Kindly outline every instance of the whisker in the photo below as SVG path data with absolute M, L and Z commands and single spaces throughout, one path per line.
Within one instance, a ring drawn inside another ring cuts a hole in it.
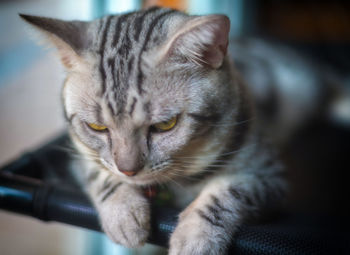
M 176 160 L 172 163 L 172 165 L 181 164 L 193 165 L 195 161 L 196 162 L 206 162 L 208 161 L 207 160 L 203 158 L 204 159 L 199 158 L 195 160 L 184 160 L 180 159 Z M 231 160 L 212 160 L 214 161 L 210 161 L 207 163 L 212 164 L 219 164 L 226 165 L 226 164 L 231 162 Z
M 256 145 L 256 143 L 252 143 L 248 145 L 247 145 L 242 148 L 228 152 L 224 153 L 214 154 L 207 154 L 203 156 L 202 155 L 190 156 L 175 156 L 172 158 L 181 159 L 196 159 L 206 157 L 220 157 L 234 154 L 248 149 Z
M 167 180 L 173 182 L 174 183 L 181 188 L 183 188 L 183 186 L 177 182 L 172 178 L 171 177 L 166 175 L 162 175 L 162 177 L 166 178 Z
M 254 117 L 252 118 L 237 122 L 228 123 L 222 122 L 224 123 L 213 124 L 209 126 L 216 127 L 235 126 L 247 123 L 248 122 L 250 122 L 254 120 L 255 119 Z

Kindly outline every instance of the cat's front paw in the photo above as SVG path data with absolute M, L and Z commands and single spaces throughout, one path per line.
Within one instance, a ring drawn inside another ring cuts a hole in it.
M 169 255 L 220 255 L 225 254 L 226 247 L 229 237 L 227 237 L 224 227 L 220 225 L 216 226 L 209 222 L 198 215 L 198 211 L 192 211 L 191 213 L 187 213 L 185 218 L 184 212 L 180 218 L 179 223 L 171 237 L 170 242 L 170 246 Z
M 144 244 L 147 240 L 150 228 L 150 209 L 149 202 L 137 190 L 125 185 L 124 187 L 120 187 L 117 193 L 112 196 L 107 200 L 101 203 L 100 208 L 100 217 L 103 229 L 105 232 L 114 242 L 130 248 L 138 247 Z

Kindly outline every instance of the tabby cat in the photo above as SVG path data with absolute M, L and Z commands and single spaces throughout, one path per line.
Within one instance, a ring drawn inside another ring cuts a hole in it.
M 127 247 L 138 247 L 146 242 L 150 229 L 150 204 L 143 192 L 144 187 L 166 183 L 176 195 L 176 204 L 185 208 L 179 216 L 178 223 L 170 239 L 169 254 L 223 254 L 239 226 L 246 220 L 255 215 L 270 202 L 282 201 L 286 188 L 282 167 L 261 123 L 250 88 L 242 81 L 227 54 L 229 27 L 229 19 L 224 15 L 191 16 L 178 11 L 156 7 L 145 10 L 118 15 L 108 16 L 90 22 L 68 21 L 24 15 L 20 17 L 40 29 L 57 48 L 67 72 L 62 94 L 64 108 L 72 140 L 83 157 L 81 171 L 86 189 L 99 213 L 103 229 L 112 240 Z

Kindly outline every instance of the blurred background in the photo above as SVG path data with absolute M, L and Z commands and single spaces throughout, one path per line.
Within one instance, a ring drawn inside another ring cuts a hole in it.
M 154 5 L 161 5 L 179 9 L 194 14 L 224 13 L 231 18 L 231 37 L 260 37 L 288 45 L 316 63 L 326 65 L 345 87 L 350 88 L 350 5 L 348 1 L 330 1 L 226 0 L 181 0 L 177 1 L 105 0 L 0 0 L 0 166 L 16 158 L 24 152 L 33 149 L 50 140 L 66 130 L 60 103 L 60 90 L 64 77 L 64 70 L 52 51 L 37 44 L 35 33 L 18 17 L 18 13 L 46 16 L 57 18 L 88 20 L 110 14 L 136 10 Z M 286 155 L 290 152 L 297 156 L 289 160 L 291 168 L 296 169 L 290 176 L 292 180 L 299 182 L 298 186 L 291 186 L 297 191 L 291 200 L 296 202 L 290 206 L 294 211 L 304 207 L 315 211 L 338 212 L 345 215 L 349 212 L 344 205 L 348 188 L 345 169 L 350 169 L 346 159 L 349 150 L 349 134 L 347 126 L 318 123 L 301 133 Z M 4 255 L 15 254 L 149 254 L 165 253 L 149 245 L 145 249 L 129 250 L 110 243 L 105 236 L 94 232 L 55 223 L 45 224 L 32 219 L 0 211 L 0 253 Z M 310 189 L 310 182 L 318 182 Z M 324 164 L 320 159 L 329 158 Z M 313 149 L 316 143 L 318 150 Z

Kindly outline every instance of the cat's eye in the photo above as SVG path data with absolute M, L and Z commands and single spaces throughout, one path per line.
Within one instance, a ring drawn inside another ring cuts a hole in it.
M 152 126 L 156 131 L 161 132 L 169 131 L 170 130 L 176 125 L 177 121 L 177 116 L 175 116 L 173 117 L 167 121 L 157 123 Z
M 103 125 L 99 125 L 94 123 L 87 123 L 88 126 L 92 129 L 96 131 L 106 131 L 107 129 L 107 127 Z

